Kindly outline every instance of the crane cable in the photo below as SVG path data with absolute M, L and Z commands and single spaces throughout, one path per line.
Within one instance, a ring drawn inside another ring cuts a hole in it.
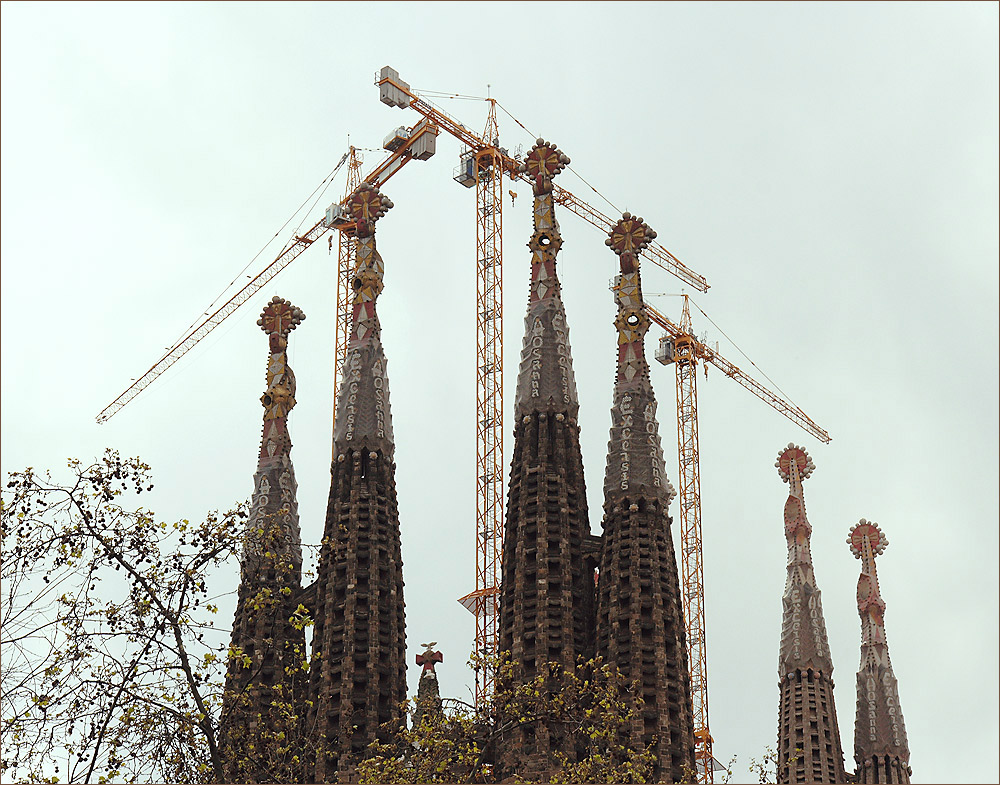
M 617 213 L 621 213 L 620 209 L 597 189 L 578 172 L 571 166 L 567 166 L 567 169 L 575 175 L 595 193 L 599 197 L 605 202 Z M 503 112 L 534 139 L 540 138 L 536 135 L 515 117 L 497 100 L 497 106 L 499 106 Z
M 726 334 L 696 302 L 689 297 L 689 300 L 698 310 L 709 321 L 737 350 L 761 375 L 771 383 L 773 387 L 781 393 L 798 411 L 804 415 L 804 411 L 794 402 L 790 396 L 761 369 L 757 365 L 736 343 L 733 339 Z
M 345 152 L 335 167 L 303 202 L 245 266 L 235 276 L 203 312 L 203 316 L 208 316 L 215 306 L 246 271 L 274 241 L 278 236 L 302 210 L 306 203 L 315 195 L 319 193 L 306 215 L 310 212 L 318 200 L 329 186 L 340 169 L 347 159 L 348 153 Z M 193 328 L 197 325 L 199 320 L 195 319 L 192 323 L 181 332 L 181 336 L 169 347 L 164 351 L 168 353 L 189 336 Z M 304 216 L 294 231 L 297 235 L 305 218 Z M 164 354 L 161 359 L 168 355 Z

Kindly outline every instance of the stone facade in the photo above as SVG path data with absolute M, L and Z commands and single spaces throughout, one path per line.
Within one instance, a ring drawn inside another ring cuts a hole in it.
M 897 683 L 889 657 L 884 624 L 885 603 L 880 594 L 875 559 L 886 550 L 888 540 L 875 523 L 862 519 L 851 531 L 848 540 L 852 552 L 863 564 L 857 587 L 857 600 L 861 623 L 861 662 L 857 677 L 857 708 L 855 730 L 856 781 L 860 783 L 909 783 L 912 772 L 909 762 L 908 742 L 899 700 Z
M 695 768 L 692 704 L 684 621 L 676 559 L 671 535 L 668 505 L 675 493 L 666 476 L 653 391 L 643 345 L 650 321 L 644 311 L 637 255 L 655 235 L 645 224 L 626 213 L 611 231 L 607 242 L 619 256 L 621 274 L 615 287 L 618 360 L 604 491 L 605 499 L 597 601 L 596 651 L 605 661 L 617 667 L 628 681 L 638 682 L 636 692 L 645 703 L 631 724 L 628 741 L 636 749 L 652 744 L 656 759 L 654 781 L 682 782 Z
M 382 736 L 380 725 L 398 717 L 399 705 L 405 698 L 405 630 L 402 565 L 395 481 L 394 447 L 385 356 L 382 348 L 376 301 L 382 289 L 383 262 L 375 247 L 375 223 L 393 204 L 369 184 L 363 184 L 347 203 L 356 225 L 357 250 L 351 334 L 335 419 L 332 477 L 314 604 L 313 662 L 310 673 L 308 722 L 315 736 L 316 757 L 307 782 L 350 782 L 367 744 Z
M 552 179 L 570 160 L 553 145 L 539 139 L 526 157 L 524 167 L 534 182 L 534 232 L 528 245 L 532 252 L 529 300 L 514 409 L 515 424 L 504 541 L 498 650 L 511 654 L 516 680 L 531 680 L 545 662 L 557 662 L 571 671 L 578 657 L 593 655 L 594 603 L 593 568 L 588 569 L 582 554 L 590 531 L 577 417 L 579 408 L 565 313 L 556 272 L 556 256 L 563 242 L 554 213 Z M 553 728 L 535 724 L 517 729 L 500 744 L 497 761 L 502 777 L 515 773 L 529 779 L 543 778 L 556 767 L 554 753 L 572 754 L 567 741 Z
M 297 486 L 290 455 L 291 446 L 286 417 L 295 404 L 295 379 L 286 357 L 288 335 L 305 317 L 300 309 L 275 296 L 264 310 L 258 323 L 269 338 L 270 354 L 267 367 L 267 391 L 260 397 L 265 409 L 261 442 L 250 515 L 245 531 L 237 605 L 231 639 L 232 654 L 228 668 L 220 730 L 229 781 L 254 782 L 273 781 L 281 757 L 273 752 L 274 736 L 286 713 L 281 708 L 294 705 L 299 682 L 294 678 L 306 656 L 303 626 L 294 624 L 301 588 L 302 555 L 296 495 Z M 287 735 L 301 732 L 299 727 L 281 727 Z M 251 743 L 261 754 L 248 754 Z
M 789 493 L 784 510 L 784 528 L 788 551 L 786 584 L 782 602 L 783 614 L 778 673 L 780 697 L 778 722 L 777 777 L 779 783 L 842 783 L 847 781 L 834 698 L 833 668 L 819 590 L 816 583 L 810 548 L 811 527 L 806 516 L 802 484 L 815 468 L 806 450 L 790 443 L 779 455 L 775 464 L 782 479 L 789 484 Z

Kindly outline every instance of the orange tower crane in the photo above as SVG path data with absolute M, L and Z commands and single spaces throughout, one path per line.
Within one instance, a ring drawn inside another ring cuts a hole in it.
M 485 133 L 481 137 L 415 93 L 393 68 L 385 66 L 376 77 L 382 103 L 415 110 L 436 127 L 449 133 L 465 145 L 454 180 L 477 190 L 477 528 L 476 589 L 458 600 L 476 616 L 476 651 L 488 663 L 497 652 L 497 608 L 504 521 L 504 493 L 502 327 L 501 265 L 502 261 L 502 178 L 505 173 L 513 180 L 530 181 L 530 176 L 519 171 L 520 161 L 499 145 L 496 118 L 496 100 L 488 99 L 490 107 Z M 708 282 L 654 240 L 647 252 L 651 261 L 702 292 L 709 290 Z M 606 233 L 616 222 L 557 184 L 552 192 L 556 202 Z M 492 695 L 494 675 L 489 667 L 477 668 L 475 696 L 477 704 Z
M 713 741 L 709 729 L 706 637 L 705 632 L 704 587 L 696 371 L 699 360 L 712 364 L 822 442 L 828 443 L 832 438 L 799 408 L 768 389 L 695 337 L 692 326 L 688 298 L 685 294 L 681 322 L 678 326 L 647 303 L 644 308 L 652 320 L 666 331 L 655 354 L 656 359 L 663 364 L 674 364 L 676 369 L 677 416 L 677 438 L 679 473 L 679 497 L 681 533 L 681 587 L 685 616 L 692 694 L 698 776 L 699 782 L 712 783 L 715 766 L 712 750 Z
M 362 179 L 378 189 L 410 160 L 425 160 L 434 155 L 440 130 L 446 131 L 465 145 L 455 180 L 468 187 L 477 187 L 477 526 L 476 589 L 459 601 L 476 615 L 476 651 L 489 657 L 496 653 L 497 596 L 504 521 L 503 382 L 502 351 L 502 176 L 529 181 L 528 175 L 519 172 L 520 161 L 498 145 L 495 99 L 488 99 L 490 110 L 484 135 L 480 136 L 412 91 L 393 68 L 384 67 L 376 77 L 382 103 L 416 110 L 423 118 L 413 126 L 396 128 L 383 142 L 390 155 Z M 354 260 L 354 224 L 344 207 L 360 178 L 361 158 L 354 146 L 340 159 L 330 178 L 349 160 L 346 196 L 326 209 L 326 215 L 304 233 L 294 235 L 274 259 L 217 309 L 207 312 L 143 374 L 96 416 L 100 424 L 111 418 L 329 230 L 339 230 L 335 341 L 334 413 L 336 409 L 337 381 L 345 359 L 349 326 L 350 276 Z M 708 291 L 707 279 L 686 266 L 655 240 L 647 250 L 648 259 L 699 291 Z M 554 185 L 554 201 L 606 233 L 616 222 L 562 187 Z M 476 680 L 476 701 L 481 701 L 492 694 L 493 674 L 487 669 L 479 669 Z

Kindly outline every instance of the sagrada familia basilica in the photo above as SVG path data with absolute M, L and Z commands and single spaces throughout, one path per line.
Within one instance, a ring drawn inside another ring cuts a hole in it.
M 499 649 L 509 653 L 517 678 L 530 680 L 550 661 L 572 669 L 578 658 L 598 656 L 618 668 L 644 702 L 628 731 L 630 745 L 653 746 L 656 781 L 681 782 L 695 772 L 695 744 L 685 628 L 669 506 L 676 494 L 667 476 L 644 342 L 650 322 L 643 309 L 640 256 L 656 233 L 627 212 L 610 231 L 606 244 L 617 257 L 620 274 L 615 286 L 617 361 L 600 535 L 591 534 L 578 425 L 579 400 L 556 261 L 562 242 L 553 199 L 553 180 L 570 161 L 556 146 L 539 139 L 523 161 L 533 183 L 530 289 L 514 407 L 514 444 L 509 477 L 499 605 Z M 224 711 L 230 719 L 223 743 L 243 753 L 256 724 L 281 722 L 271 714 L 277 698 L 296 706 L 311 734 L 303 782 L 351 782 L 368 745 L 380 737 L 382 724 L 397 718 L 406 695 L 403 577 L 388 374 L 377 309 L 384 267 L 375 242 L 376 225 L 393 204 L 375 188 L 363 183 L 347 204 L 358 230 L 350 343 L 337 401 L 330 491 L 316 582 L 302 587 L 302 552 L 287 416 L 295 404 L 295 379 L 287 359 L 288 336 L 306 318 L 299 308 L 277 297 L 267 304 L 258 323 L 270 341 L 262 435 L 232 638 L 234 657 L 227 676 Z M 846 770 L 834 696 L 833 671 L 820 594 L 813 568 L 802 484 L 816 468 L 804 449 L 792 444 L 779 453 L 776 465 L 789 490 L 783 513 L 788 559 L 779 650 L 777 775 L 780 782 L 909 783 L 909 750 L 886 638 L 876 565 L 888 542 L 877 524 L 863 520 L 851 529 L 848 543 L 861 564 L 857 598 L 861 624 L 853 773 Z M 522 728 L 500 745 L 492 762 L 499 780 L 546 781 L 553 773 L 557 753 L 573 755 L 572 744 L 555 729 L 540 725 Z M 438 696 L 434 669 L 441 656 L 430 643 L 416 661 L 422 668 L 421 688 Z M 231 775 L 240 781 L 263 781 L 249 756 Z M 310 643 L 297 616 L 304 606 L 313 621 Z

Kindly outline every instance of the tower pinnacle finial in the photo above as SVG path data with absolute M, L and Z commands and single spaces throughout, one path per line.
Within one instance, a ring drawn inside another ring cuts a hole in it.
M 536 197 L 552 191 L 552 179 L 560 173 L 570 162 L 570 158 L 552 143 L 539 137 L 526 156 L 524 161 L 519 168 L 521 172 L 529 175 L 534 181 L 533 191 Z
M 346 207 L 347 211 L 356 221 L 356 237 L 361 238 L 371 236 L 375 230 L 375 223 L 390 209 L 394 206 L 393 202 L 368 182 L 363 182 L 348 200 Z

